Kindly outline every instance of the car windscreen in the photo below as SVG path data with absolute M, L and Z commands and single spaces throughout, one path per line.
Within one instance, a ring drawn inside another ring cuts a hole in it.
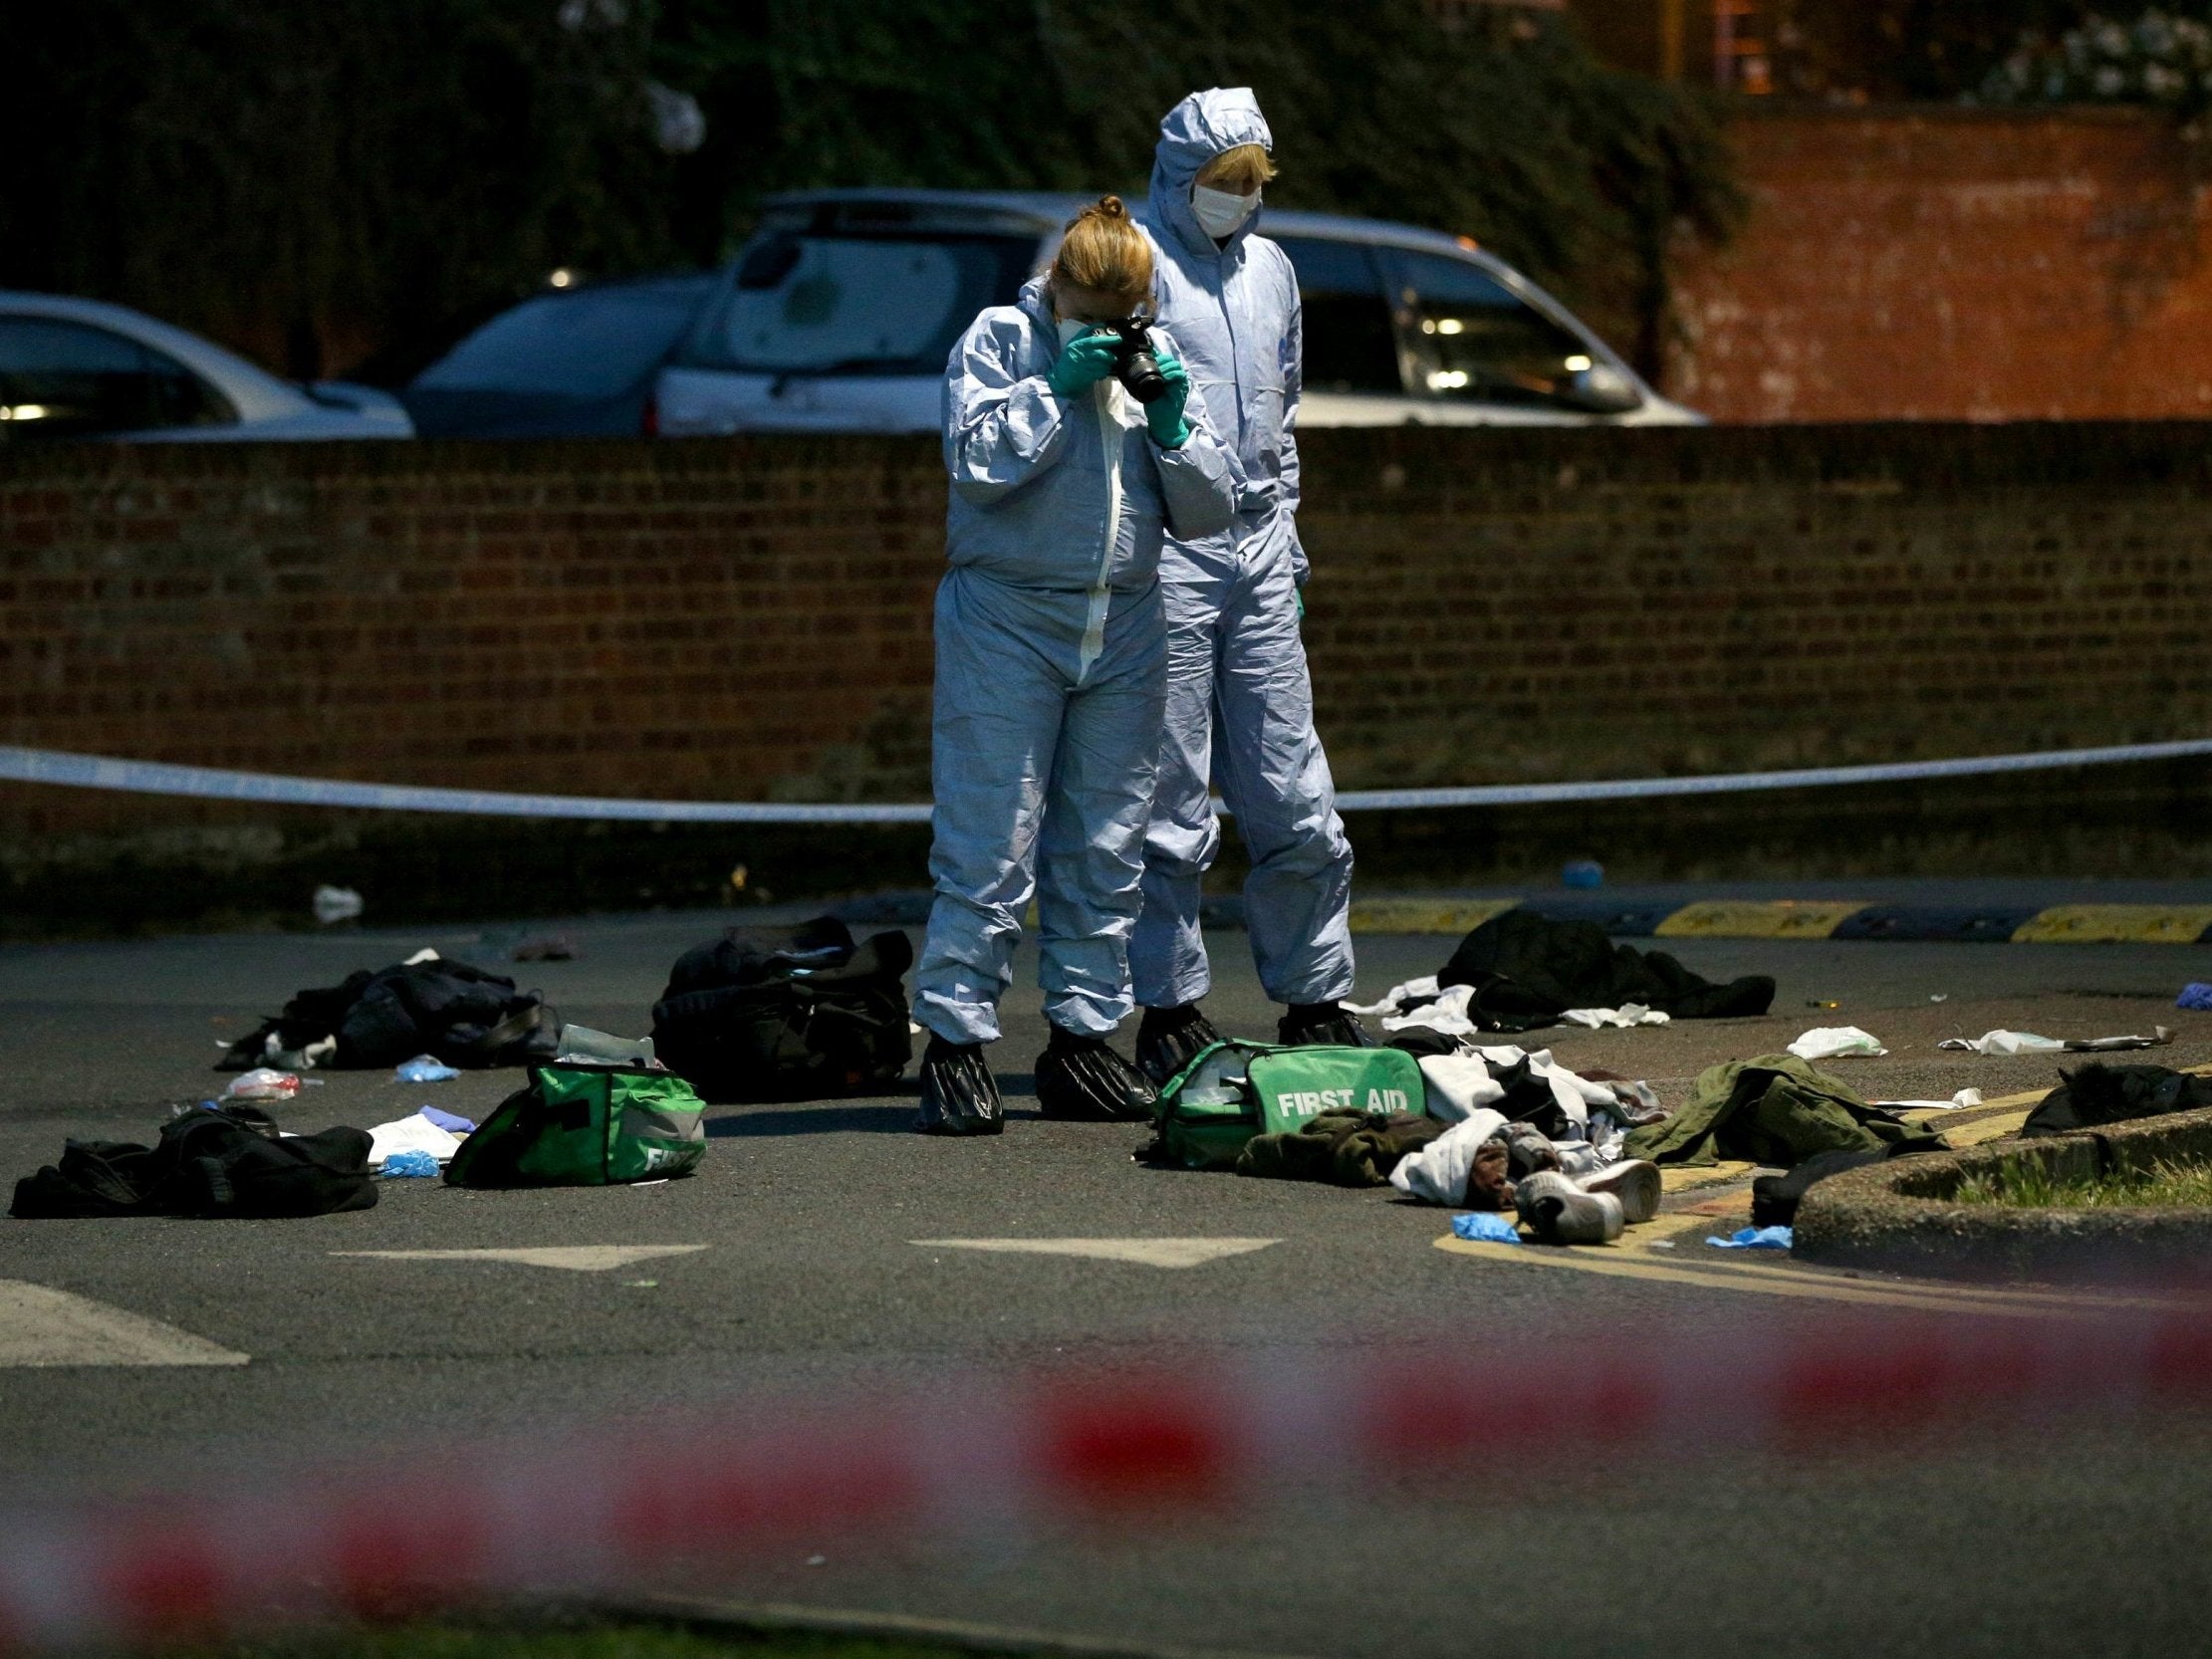
M 468 337 L 413 380 L 410 390 L 494 390 L 600 398 L 616 396 L 654 369 L 695 316 L 713 279 L 703 276 L 694 280 L 627 284 L 536 297 L 500 315 Z
M 688 345 L 683 358 L 695 365 L 764 373 L 941 373 L 953 343 L 984 307 L 1013 302 L 1038 259 L 1038 240 L 1027 236 L 945 234 L 832 234 L 791 232 L 768 236 L 751 247 L 739 263 L 732 289 Z
M 1385 255 L 1397 285 L 1398 316 L 1417 390 L 1440 398 L 1522 406 L 1572 406 L 1569 394 L 1575 372 L 1593 365 L 1589 344 L 1541 312 L 1473 260 L 1395 249 Z

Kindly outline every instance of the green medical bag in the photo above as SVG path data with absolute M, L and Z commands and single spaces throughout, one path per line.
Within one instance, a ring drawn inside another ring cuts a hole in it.
M 1295 1132 L 1322 1111 L 1424 1112 L 1425 1090 L 1415 1058 L 1390 1048 L 1281 1047 L 1230 1040 L 1206 1048 L 1161 1089 L 1152 1157 L 1159 1162 L 1191 1169 L 1231 1169 L 1247 1143 L 1261 1133 Z
M 444 1177 L 449 1184 L 470 1188 L 619 1184 L 687 1174 L 698 1164 L 706 1148 L 702 1103 L 686 1080 L 667 1071 L 619 1065 L 598 1066 L 573 1064 L 532 1067 L 528 1084 L 499 1105 L 456 1151 Z

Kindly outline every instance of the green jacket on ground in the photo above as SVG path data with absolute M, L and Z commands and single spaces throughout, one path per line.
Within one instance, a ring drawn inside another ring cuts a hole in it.
M 1714 1066 L 1699 1075 L 1689 1103 L 1663 1120 L 1631 1130 L 1625 1138 L 1624 1155 L 1663 1164 L 1710 1165 L 1726 1158 L 1786 1168 L 1818 1153 L 1836 1150 L 1878 1150 L 1894 1144 L 1915 1144 L 1934 1150 L 1946 1148 L 1940 1134 L 1868 1104 L 1840 1079 L 1789 1054 L 1776 1054 Z

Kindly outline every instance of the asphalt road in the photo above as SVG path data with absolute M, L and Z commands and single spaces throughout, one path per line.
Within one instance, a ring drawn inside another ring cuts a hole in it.
M 1130 1162 L 1139 1128 L 1044 1123 L 1020 1097 L 1044 1036 L 1026 960 L 998 1058 L 1014 1111 L 1002 1139 L 968 1143 L 913 1136 L 910 1098 L 717 1110 L 709 1156 L 696 1177 L 649 1188 L 495 1194 L 392 1181 L 374 1211 L 296 1222 L 0 1222 L 0 1274 L 154 1318 L 251 1357 L 245 1366 L 0 1369 L 0 1491 L 97 1493 L 225 1465 L 243 1447 L 393 1450 L 655 1400 L 705 1404 L 727 1394 L 939 1382 L 970 1367 L 1059 1365 L 1083 1376 L 1222 1351 L 1261 1354 L 1386 1344 L 1450 1354 L 1512 1335 L 1578 1348 L 1655 1331 L 1708 1358 L 1752 1332 L 1823 1331 L 1835 1313 L 1821 1302 L 1493 1263 L 1434 1250 L 1443 1217 L 1388 1194 L 1150 1171 Z M 1152 1520 L 1125 1533 L 886 1542 L 816 1537 L 683 1582 L 701 1592 L 981 1620 L 1139 1643 L 1297 1654 L 2018 1652 L 2200 1647 L 2212 1438 L 2197 1421 L 2109 1424 L 2093 1396 L 2073 1420 L 1779 1457 L 1708 1445 L 1680 1459 L 1623 1458 L 1587 1422 L 1501 1420 L 1494 1467 L 1228 1521 Z M 217 1046 L 297 990 L 430 946 L 491 966 L 522 933 L 566 932 L 581 959 L 512 969 L 581 1023 L 636 1033 L 673 957 L 730 918 L 718 913 L 606 918 L 500 930 L 201 938 L 0 949 L 0 1169 L 13 1177 L 55 1157 L 64 1135 L 148 1139 L 171 1105 L 214 1092 Z M 2177 986 L 2212 974 L 2205 948 L 1693 942 L 1677 953 L 1708 977 L 1773 972 L 1782 987 L 1768 1019 L 1546 1037 L 1562 1060 L 1641 1075 L 1675 1101 L 1705 1064 L 1775 1050 L 1813 1024 L 1861 1024 L 1893 1050 L 1846 1072 L 1869 1097 L 1941 1097 L 1970 1084 L 1992 1096 L 2052 1082 L 2051 1062 L 1938 1054 L 1939 1038 L 2009 1026 L 2075 1037 L 2179 1025 L 2167 1064 L 2212 1063 L 2212 1017 L 2172 1011 Z M 480 1117 L 519 1080 L 505 1072 L 410 1088 L 381 1073 L 331 1073 L 284 1116 L 288 1128 L 373 1123 L 428 1103 Z M 916 1246 L 914 1239 L 1252 1237 L 1279 1243 L 1193 1268 Z M 706 1246 L 605 1272 L 334 1255 L 338 1252 L 563 1245 Z M 1241 933 L 1215 936 L 1217 1021 L 1252 1036 L 1272 1033 Z M 1437 967 L 1449 941 L 1373 937 L 1360 941 L 1362 994 Z

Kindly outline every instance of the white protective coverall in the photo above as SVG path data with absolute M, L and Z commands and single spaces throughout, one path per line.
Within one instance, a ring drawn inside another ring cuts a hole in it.
M 1193 379 L 1193 395 L 1229 454 L 1238 508 L 1232 528 L 1219 535 L 1171 540 L 1159 569 L 1168 622 L 1168 687 L 1154 811 L 1146 845 L 1142 911 L 1130 951 L 1136 1001 L 1153 1009 L 1191 1003 L 1207 993 L 1211 976 L 1199 926 L 1200 880 L 1217 855 L 1222 834 L 1208 792 L 1216 781 L 1251 855 L 1244 909 L 1259 975 L 1268 997 L 1284 1004 L 1327 1004 L 1352 994 L 1354 968 L 1348 918 L 1352 860 L 1314 714 L 1296 595 L 1307 570 L 1295 523 L 1301 479 L 1294 430 L 1300 387 L 1303 324 L 1296 276 L 1287 253 L 1245 224 L 1218 245 L 1193 217 L 1189 193 L 1200 169 L 1216 155 L 1247 142 L 1272 146 L 1269 130 L 1250 89 L 1213 89 L 1185 98 L 1163 119 L 1149 191 L 1157 302 Z
M 1066 400 L 1045 379 L 1062 347 L 1041 277 L 1024 288 L 1018 306 L 986 309 L 951 353 L 943 392 L 943 451 L 951 482 L 947 527 L 949 569 L 936 594 L 934 631 L 932 907 L 915 978 L 914 1019 L 947 1041 L 968 1045 L 998 1038 L 997 1003 L 1010 981 L 1010 960 L 1033 889 L 1038 894 L 1046 1015 L 1076 1035 L 1106 1037 L 1131 1010 L 1126 946 L 1136 915 L 1164 690 L 1164 635 L 1157 568 L 1167 521 L 1184 535 L 1204 536 L 1226 526 L 1234 509 L 1228 462 L 1194 393 L 1184 413 L 1190 436 L 1171 451 L 1148 436 L 1140 408 L 1111 377 Z

